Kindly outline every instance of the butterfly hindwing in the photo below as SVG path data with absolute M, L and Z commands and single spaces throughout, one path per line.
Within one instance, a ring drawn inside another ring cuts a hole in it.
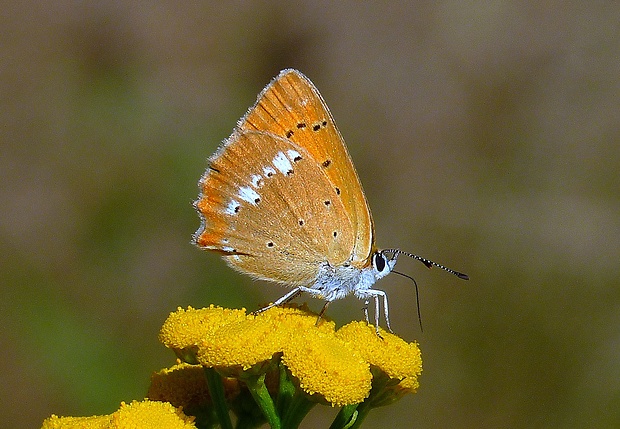
M 249 131 L 236 131 L 210 160 L 210 167 L 200 183 L 202 196 L 195 204 L 203 219 L 203 225 L 195 236 L 195 242 L 201 247 L 221 252 L 232 267 L 260 278 L 290 284 L 310 284 L 316 277 L 320 264 L 327 262 L 333 265 L 343 264 L 350 256 L 355 240 L 352 224 L 346 214 L 346 207 L 324 170 L 305 149 L 289 140 L 267 132 Z

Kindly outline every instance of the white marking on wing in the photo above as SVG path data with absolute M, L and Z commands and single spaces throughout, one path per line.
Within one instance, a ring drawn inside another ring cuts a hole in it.
M 239 202 L 235 200 L 231 200 L 228 205 L 225 209 L 224 212 L 227 214 L 231 215 L 235 215 L 237 214 L 236 210 L 240 207 L 240 203 Z
M 283 174 L 286 175 L 288 172 L 292 170 L 292 166 L 290 162 L 283 152 L 278 152 L 272 161 L 273 165 Z
M 253 205 L 256 206 L 257 204 L 256 199 L 260 199 L 260 195 L 250 187 L 240 187 L 239 190 L 238 196 L 243 200 L 248 202 Z
M 251 182 L 253 187 L 258 188 L 261 184 L 262 186 L 261 180 L 262 182 L 262 176 L 258 175 L 252 175 L 251 178 Z
M 276 170 L 273 168 L 269 166 L 263 168 L 263 172 L 265 177 L 270 177 L 276 174 Z
M 297 158 L 301 158 L 301 156 L 298 151 L 292 150 L 288 150 L 287 152 L 288 158 L 292 161 L 296 160 L 294 159 Z

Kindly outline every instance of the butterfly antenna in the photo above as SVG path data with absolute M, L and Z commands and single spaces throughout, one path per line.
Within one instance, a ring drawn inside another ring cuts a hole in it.
M 417 311 L 420 329 L 422 333 L 423 331 L 423 327 L 422 323 L 420 306 L 419 293 L 418 287 L 417 283 L 414 278 L 406 274 L 393 270 L 391 272 L 407 278 L 414 282 L 415 288 Z
M 434 266 L 444 270 L 464 280 L 469 280 L 469 276 L 465 274 L 451 269 L 447 267 L 427 259 L 420 256 L 416 255 L 397 249 L 384 249 L 383 252 L 390 252 L 395 254 L 402 254 L 408 256 L 421 262 L 428 268 L 432 268 Z

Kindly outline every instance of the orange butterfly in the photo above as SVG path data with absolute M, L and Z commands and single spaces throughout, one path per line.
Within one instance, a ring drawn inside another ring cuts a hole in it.
M 194 205 L 201 217 L 201 226 L 194 236 L 195 244 L 204 249 L 220 252 L 230 266 L 257 279 L 273 281 L 293 288 L 290 292 L 260 311 L 285 303 L 303 293 L 326 301 L 321 316 L 330 302 L 353 293 L 366 302 L 365 314 L 368 321 L 367 305 L 372 297 L 375 301 L 375 325 L 378 332 L 381 299 L 387 326 L 391 332 L 386 292 L 372 288 L 373 284 L 393 270 L 399 254 L 405 254 L 421 261 L 428 267 L 437 266 L 467 280 L 467 276 L 421 257 L 394 249 L 378 250 L 375 244 L 374 224 L 361 184 L 343 140 L 323 99 L 313 84 L 299 71 L 288 69 L 281 72 L 259 95 L 256 103 L 239 122 L 232 134 L 209 160 L 209 167 L 199 183 L 201 195 Z

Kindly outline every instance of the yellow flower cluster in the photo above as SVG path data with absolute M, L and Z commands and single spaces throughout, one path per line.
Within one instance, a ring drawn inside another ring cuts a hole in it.
M 167 402 L 160 402 L 145 400 L 140 402 L 134 401 L 129 404 L 121 403 L 120 409 L 110 415 L 83 417 L 60 417 L 53 415 L 43 422 L 42 429 L 107 429 L 130 428 L 155 429 L 195 429 L 194 417 L 184 415 L 182 412 Z
M 255 427 L 267 422 L 273 427 L 296 427 L 311 408 L 319 402 L 342 407 L 332 425 L 337 428 L 358 427 L 371 409 L 392 403 L 406 394 L 415 392 L 422 369 L 420 351 L 416 343 L 408 343 L 393 334 L 381 330 L 378 337 L 375 328 L 364 322 L 353 322 L 337 330 L 333 322 L 318 317 L 304 306 L 273 307 L 259 314 L 246 314 L 245 310 L 226 309 L 213 306 L 202 309 L 179 309 L 168 317 L 160 332 L 160 341 L 175 352 L 180 359 L 176 365 L 153 374 L 147 400 L 121 405 L 119 410 L 109 415 L 88 417 L 50 417 L 43 422 L 43 429 L 171 428 L 209 427 L 219 424 L 223 427 L 232 427 L 230 412 L 237 416 L 238 424 Z
M 160 340 L 186 362 L 199 364 L 207 368 L 214 368 L 224 375 L 240 378 L 267 372 L 275 360 L 280 359 L 303 391 L 320 401 L 324 400 L 335 406 L 340 406 L 360 403 L 368 397 L 378 376 L 388 381 L 384 384 L 392 394 L 387 396 L 394 400 L 406 393 L 414 392 L 418 386 L 417 378 L 421 371 L 421 355 L 416 343 L 408 343 L 392 334 L 383 331 L 380 339 L 374 329 L 363 322 L 355 322 L 336 330 L 333 322 L 323 319 L 316 327 L 317 315 L 302 307 L 275 307 L 258 315 L 246 314 L 244 310 L 231 310 L 213 306 L 203 309 L 180 309 L 169 316 L 160 333 Z M 389 403 L 383 399 L 374 406 Z M 382 399 L 386 392 L 383 388 Z

